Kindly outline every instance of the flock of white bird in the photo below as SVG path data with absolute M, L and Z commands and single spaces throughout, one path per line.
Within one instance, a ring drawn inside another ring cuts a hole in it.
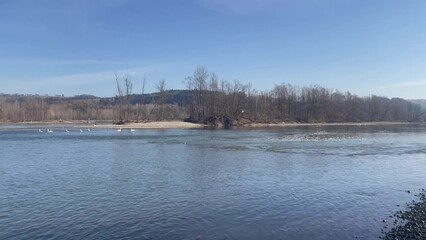
M 116 132 L 122 132 L 122 128 L 120 128 L 116 130 L 118 131 Z M 133 132 L 136 130 L 132 128 L 131 127 L 130 131 Z

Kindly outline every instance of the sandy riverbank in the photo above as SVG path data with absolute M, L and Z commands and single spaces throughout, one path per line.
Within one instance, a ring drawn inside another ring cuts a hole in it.
M 101 128 L 110 129 L 116 129 L 121 128 L 125 129 L 129 128 L 140 129 L 170 129 L 174 128 L 178 129 L 183 128 L 202 128 L 206 125 L 179 121 L 163 121 L 155 122 L 133 123 L 128 123 L 121 125 L 116 125 L 112 124 L 112 121 L 92 121 L 91 124 L 83 120 L 76 120 L 74 121 L 56 121 L 34 122 L 0 122 L 0 125 L 9 126 L 15 126 L 24 125 L 33 126 L 40 125 L 63 126 L 79 128 L 96 128 L 103 129 Z M 95 125 L 94 123 L 98 123 Z
M 180 121 L 162 121 L 161 122 L 157 122 L 135 123 L 127 123 L 123 125 L 103 124 L 80 126 L 78 127 L 91 127 L 95 128 L 118 129 L 120 128 L 125 129 L 132 129 L 130 128 L 137 129 L 173 129 L 194 128 L 201 128 L 205 127 L 205 125 L 186 122 Z

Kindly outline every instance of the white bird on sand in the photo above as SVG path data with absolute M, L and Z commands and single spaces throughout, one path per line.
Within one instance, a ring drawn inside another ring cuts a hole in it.
M 116 130 L 119 132 L 121 132 L 123 130 L 120 128 Z

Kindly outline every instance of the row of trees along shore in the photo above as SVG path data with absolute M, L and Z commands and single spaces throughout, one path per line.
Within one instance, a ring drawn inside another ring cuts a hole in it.
M 270 91 L 259 91 L 253 88 L 251 84 L 243 84 L 238 81 L 231 82 L 219 79 L 217 75 L 208 71 L 205 67 L 198 67 L 193 74 L 185 79 L 186 90 L 167 90 L 165 80 L 158 81 L 155 86 L 157 92 L 148 94 L 144 93 L 146 82 L 144 78 L 140 92 L 134 92 L 132 79 L 128 76 L 115 75 L 116 96 L 103 98 L 87 95 L 83 95 L 71 97 L 55 96 L 21 95 L 0 95 L 0 121 L 9 122 L 67 120 L 106 120 L 121 124 L 127 122 L 138 122 L 172 120 L 181 120 L 216 125 L 237 125 L 249 123 L 267 123 L 290 122 L 315 123 L 366 122 L 391 121 L 424 121 L 424 111 L 419 105 L 400 98 L 389 98 L 377 96 L 359 97 L 350 93 L 322 87 L 317 85 L 301 87 L 285 83 L 277 85 Z

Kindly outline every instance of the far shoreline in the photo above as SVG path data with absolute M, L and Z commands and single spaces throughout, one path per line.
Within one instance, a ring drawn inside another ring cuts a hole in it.
M 307 126 L 370 126 L 391 125 L 403 125 L 418 124 L 423 122 L 393 122 L 385 121 L 383 122 L 354 122 L 332 123 L 252 123 L 243 125 L 243 127 L 261 128 L 264 127 L 288 127 Z
M 83 128 L 106 129 L 157 129 L 189 129 L 216 128 L 213 126 L 182 121 L 159 121 L 136 123 L 127 123 L 118 125 L 111 123 L 113 121 L 92 121 L 90 122 L 82 120 L 77 120 L 75 121 L 56 121 L 34 122 L 0 122 L 0 125 L 8 126 L 13 125 L 29 125 L 27 126 L 36 125 L 67 125 L 74 128 Z M 373 126 L 396 125 L 400 125 L 421 124 L 425 122 L 390 122 L 355 122 L 333 123 L 288 123 L 284 122 L 278 123 L 252 123 L 234 126 L 230 128 L 245 128 L 249 129 L 254 128 L 275 128 L 298 127 L 307 127 L 311 126 L 315 127 L 336 126 Z

